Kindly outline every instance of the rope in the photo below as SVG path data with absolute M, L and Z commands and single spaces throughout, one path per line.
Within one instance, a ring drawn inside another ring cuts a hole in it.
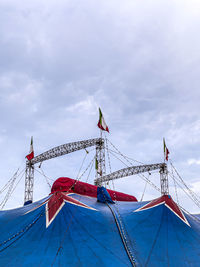
M 86 179 L 86 183 L 88 180 L 93 166 L 94 161 L 96 157 L 96 155 L 93 159 L 93 163 L 92 161 L 88 174 L 88 175 Z
M 143 164 L 143 163 L 134 159 L 132 159 L 122 154 L 116 147 L 115 145 L 114 147 L 114 143 L 113 145 L 109 139 L 107 139 L 108 141 L 118 153 L 119 154 L 128 162 L 132 165 L 132 164 L 133 163 L 128 160 L 130 159 L 135 162 L 142 164 Z
M 146 189 L 148 181 L 146 181 L 145 185 L 142 196 L 141 197 L 140 202 L 144 201 L 143 200 L 143 199 Z
M 190 194 L 181 186 L 180 182 L 176 179 L 175 179 L 177 184 L 179 185 L 179 186 L 190 199 L 200 208 L 200 204 L 194 200 Z M 170 176 L 171 178 L 171 174 L 169 174 Z
M 0 204 L 2 210 L 4 208 L 7 202 L 11 196 L 14 191 L 21 180 L 24 174 L 25 167 L 19 174 L 17 174 L 19 170 L 19 167 L 18 169 L 15 173 L 11 181 L 7 192 L 4 198 Z M 15 187 L 13 189 L 14 184 L 16 180 L 22 173 L 22 177 L 19 180 Z
M 80 180 L 89 168 L 93 163 L 96 157 L 95 155 L 94 157 L 89 164 L 85 170 L 81 175 L 80 177 L 76 179 L 76 183 Z M 75 184 L 74 183 L 74 185 L 75 185 Z
M 199 198 L 186 184 L 181 177 L 178 172 L 173 165 L 172 162 L 170 162 L 173 169 L 177 175 L 177 176 L 180 180 L 183 185 L 184 185 L 188 192 L 190 196 L 190 197 L 196 205 L 200 208 L 200 202 Z M 177 183 L 177 178 L 176 181 Z M 183 188 L 182 189 L 183 191 Z
M 45 178 L 46 182 L 50 189 L 51 189 L 51 186 L 48 180 L 49 178 L 50 180 L 50 178 L 45 175 L 43 169 L 40 167 L 42 166 L 38 167 L 43 171 L 41 173 L 38 169 L 34 169 L 39 173 Z M 52 180 L 53 179 L 51 179 L 51 180 Z
M 123 158 L 127 160 L 125 161 L 130 160 L 137 163 L 138 164 L 145 164 L 145 163 L 134 159 L 127 156 L 123 154 Z M 119 153 L 110 148 L 109 147 L 110 152 L 112 152 L 119 155 Z M 132 165 L 132 162 L 128 162 L 131 163 Z
M 111 173 L 112 171 L 111 166 L 110 155 L 109 154 L 108 143 L 107 138 L 105 133 L 106 148 L 107 155 L 109 168 L 109 172 Z M 112 183 L 113 189 L 114 191 L 114 182 L 112 179 Z M 110 188 L 109 184 L 109 180 L 108 183 L 108 185 Z
M 14 174 L 9 180 L 0 191 L 0 194 L 4 192 L 7 187 L 9 186 L 12 181 L 14 177 Z
M 127 164 L 118 157 L 112 152 L 109 150 L 110 154 L 112 155 L 122 163 L 127 167 L 131 166 Z
M 2 188 L 0 191 L 0 194 L 4 192 L 7 187 L 9 186 L 13 179 L 16 173 L 16 171 L 14 174 Z M 17 170 L 17 171 L 21 169 L 22 165 L 23 163 L 24 165 L 24 160 L 23 160 Z
M 109 152 L 108 145 L 108 141 L 106 136 L 105 135 L 106 145 L 107 156 L 108 158 L 109 168 L 110 174 L 112 172 L 111 165 Z
M 199 202 L 200 201 L 200 197 L 188 187 L 184 181 L 181 177 L 177 170 L 176 169 L 173 165 L 172 162 L 170 162 L 172 167 L 177 175 L 178 177 L 184 185 L 189 192 L 194 198 L 195 199 Z
M 38 169 L 36 169 L 37 172 L 41 174 L 48 180 L 54 182 L 54 179 L 51 178 L 47 176 L 44 172 L 44 171 L 41 166 L 39 167 L 38 165 Z M 38 170 L 41 169 L 41 172 Z
M 179 204 L 178 193 L 177 189 L 176 182 L 174 175 L 173 169 L 171 165 L 171 174 L 174 184 L 175 191 L 177 203 Z
M 24 176 L 25 172 L 25 168 L 20 178 L 13 189 L 10 195 L 10 198 L 11 196 L 17 187 L 20 182 Z
M 88 154 L 87 151 L 84 157 L 81 165 L 79 169 L 78 173 L 76 177 L 78 178 L 83 165 Z

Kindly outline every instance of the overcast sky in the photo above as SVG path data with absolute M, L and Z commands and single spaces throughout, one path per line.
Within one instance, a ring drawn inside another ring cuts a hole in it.
M 165 137 L 171 159 L 182 177 L 195 192 L 200 196 L 200 90 L 199 86 L 200 74 L 200 2 L 192 0 L 185 1 L 139 0 L 103 0 L 35 1 L 0 0 L 0 112 L 1 116 L 0 139 L 0 183 L 2 188 L 18 167 L 25 168 L 25 156 L 29 150 L 30 136 L 34 136 L 34 149 L 36 155 L 58 145 L 100 136 L 96 125 L 98 120 L 98 107 L 100 106 L 110 130 L 109 139 L 121 152 L 130 157 L 145 163 L 155 163 L 163 161 L 163 151 L 162 138 Z M 44 163 L 42 167 L 47 176 L 54 180 L 62 175 L 75 179 L 86 152 L 81 151 Z M 145 183 L 138 176 L 116 181 L 116 189 L 132 194 L 140 200 Z M 50 190 L 43 177 L 36 172 L 34 192 L 34 200 L 47 196 Z M 5 208 L 10 208 L 23 205 L 24 193 L 24 178 L 23 178 Z M 180 191 L 180 202 L 187 210 L 200 212 Z M 151 199 L 160 195 L 148 185 L 144 199 Z M 83 169 L 87 167 L 95 152 L 91 151 Z M 119 166 L 115 161 L 113 169 L 124 167 L 119 161 Z M 169 191 L 176 200 L 172 183 Z M 159 187 L 159 175 L 153 178 Z M 93 182 L 93 177 L 88 181 Z

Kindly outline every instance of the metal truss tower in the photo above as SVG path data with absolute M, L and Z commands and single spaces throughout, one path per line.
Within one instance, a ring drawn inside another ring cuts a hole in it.
M 28 204 L 32 203 L 33 197 L 33 193 L 34 177 L 34 164 L 32 164 L 31 159 L 30 161 L 26 161 L 26 165 L 25 178 L 25 190 L 24 201 L 24 205 L 28 205 Z
M 169 193 L 168 175 L 167 165 L 166 164 L 162 164 L 164 165 L 160 168 L 160 177 L 161 193 L 163 195 L 168 195 Z
M 65 144 L 51 149 L 35 157 L 31 160 L 26 162 L 25 183 L 25 188 L 24 205 L 32 203 L 33 199 L 34 172 L 34 164 L 38 163 L 76 151 L 87 148 L 87 147 L 96 146 L 96 177 L 95 182 L 94 180 L 95 185 L 99 186 L 103 183 L 111 180 L 129 176 L 140 173 L 147 172 L 158 169 L 160 169 L 160 173 L 161 193 L 163 195 L 169 195 L 168 174 L 167 167 L 166 163 L 162 163 L 145 165 L 133 166 L 119 170 L 108 175 L 106 175 L 105 156 L 105 140 L 101 137 L 98 138 L 86 140 Z
M 24 205 L 26 205 L 32 203 L 33 199 L 33 195 L 34 175 L 34 164 L 38 163 L 54 158 L 67 154 L 83 149 L 88 148 L 86 147 L 97 146 L 98 156 L 102 160 L 100 160 L 103 172 L 104 173 L 103 163 L 104 165 L 105 163 L 105 150 L 103 154 L 104 140 L 105 139 L 99 138 L 94 138 L 96 139 L 92 139 L 69 143 L 55 147 L 35 157 L 31 160 L 26 162 L 25 182 L 25 186 Z
M 99 181 L 101 177 L 106 175 L 105 157 L 105 144 L 103 139 L 101 137 L 100 139 L 100 143 L 99 141 L 96 145 L 96 180 Z M 99 186 L 103 183 L 99 182 L 98 185 Z

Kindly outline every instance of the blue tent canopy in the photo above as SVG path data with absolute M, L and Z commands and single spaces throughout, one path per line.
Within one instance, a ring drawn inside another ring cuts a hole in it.
M 100 266 L 179 266 L 200 266 L 200 220 L 199 215 L 191 215 L 183 212 L 188 224 L 183 221 L 171 210 L 163 203 L 153 207 L 141 210 L 142 208 L 150 202 L 126 202 L 118 201 L 113 204 L 102 203 L 97 201 L 97 198 L 80 195 L 74 193 L 70 195 L 74 202 L 66 198 L 49 225 L 47 225 L 48 201 L 50 197 L 48 197 L 32 204 L 17 209 L 0 212 L 0 266 L 45 266 L 85 266 L 89 267 Z

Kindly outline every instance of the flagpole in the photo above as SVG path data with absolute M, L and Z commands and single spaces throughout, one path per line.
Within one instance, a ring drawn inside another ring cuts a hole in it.
M 100 128 L 100 137 L 102 140 L 102 130 Z
M 100 176 L 102 176 L 102 151 L 100 154 Z M 101 144 L 101 150 L 102 148 L 102 131 L 100 128 L 100 132 Z
M 97 169 L 96 174 L 97 180 L 100 177 L 104 176 L 106 172 L 105 163 L 105 146 L 103 138 L 103 130 L 109 132 L 108 126 L 106 124 L 102 113 L 100 107 L 99 109 L 99 120 L 97 126 L 99 127 L 100 131 L 100 141 L 98 145 L 96 147 L 96 162 L 100 169 L 99 170 Z
M 165 148 L 166 150 L 165 145 L 165 139 L 163 137 L 163 142 L 164 154 L 164 164 L 165 162 Z
M 166 146 L 165 139 L 166 138 L 163 138 L 163 142 L 164 154 L 164 164 L 163 168 L 160 169 L 160 179 L 161 189 L 161 193 L 162 197 L 164 195 L 168 195 L 169 193 L 168 175 L 167 167 L 166 164 L 168 160 L 168 150 Z

